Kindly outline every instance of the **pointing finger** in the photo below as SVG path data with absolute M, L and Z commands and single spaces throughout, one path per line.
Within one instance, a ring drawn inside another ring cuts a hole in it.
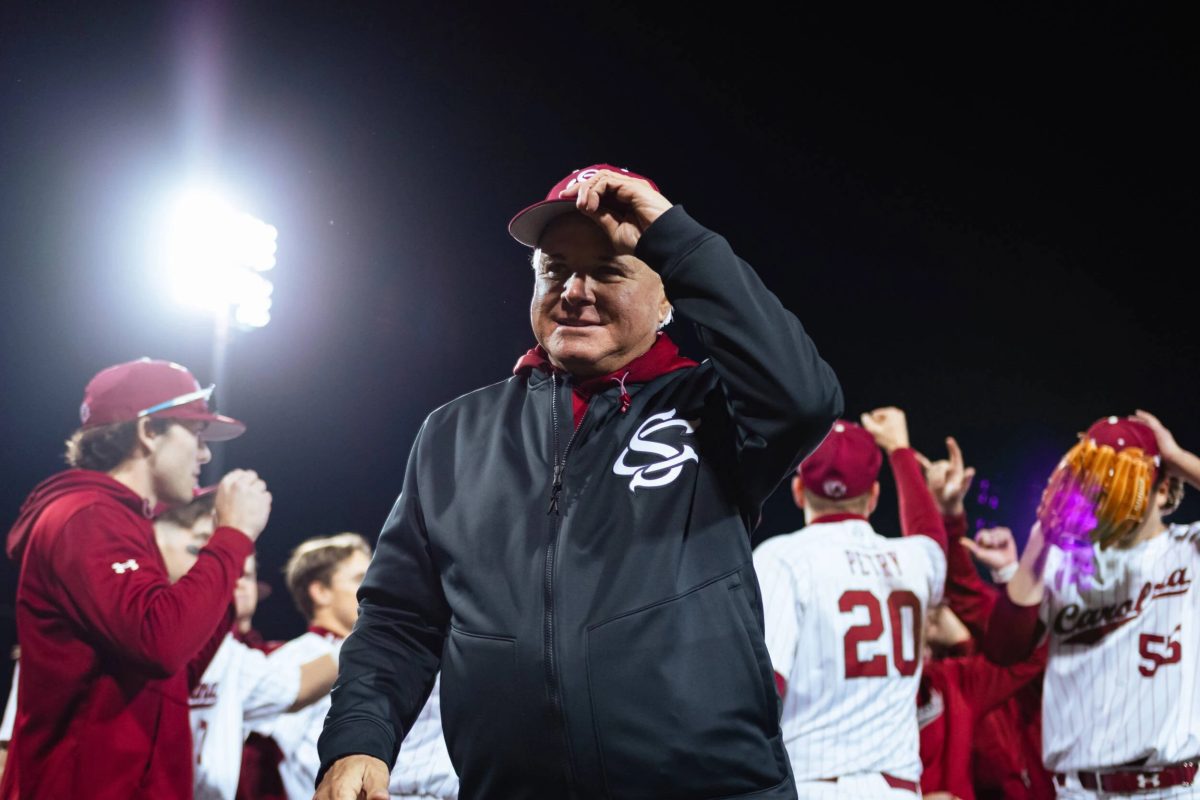
M 980 558 L 983 554 L 983 549 L 974 541 L 966 537 L 962 537 L 959 541 L 961 545 L 965 548 L 976 558 Z
M 951 436 L 946 438 L 946 444 L 949 455 L 949 459 L 953 470 L 958 471 L 963 468 L 963 459 L 962 452 L 955 438 Z

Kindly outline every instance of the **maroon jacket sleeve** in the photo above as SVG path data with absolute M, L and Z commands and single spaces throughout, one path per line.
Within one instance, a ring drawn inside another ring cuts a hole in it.
M 1030 682 L 1042 676 L 1046 663 L 1048 648 L 1043 644 L 1027 660 L 1008 666 L 1000 666 L 979 655 L 947 660 L 943 663 L 959 685 L 977 719 L 1008 700 Z
M 947 536 L 941 516 L 933 497 L 929 490 L 912 448 L 898 448 L 888 456 L 897 487 L 902 533 L 906 536 L 920 534 L 935 539 L 945 554 L 947 550 Z
M 194 690 L 200 683 L 205 672 L 225 638 L 231 631 L 236 619 L 236 606 L 230 602 L 224 615 L 214 629 L 208 640 L 197 654 L 190 659 L 187 666 L 189 691 Z
M 945 597 L 950 608 L 961 620 L 976 639 L 982 638 L 999 593 L 996 588 L 989 585 L 982 580 L 968 551 L 959 543 L 967 531 L 967 521 L 964 514 L 943 517 L 948 537 L 948 568 Z
M 1000 592 L 998 600 L 993 607 L 980 647 L 989 660 L 1003 666 L 1012 665 L 1029 659 L 1035 648 L 1044 635 L 1045 629 L 1038 616 L 1039 606 L 1019 606 L 1013 603 L 1006 592 Z
M 172 586 L 151 533 L 135 524 L 121 510 L 93 504 L 70 517 L 53 555 L 55 572 L 65 591 L 65 599 L 79 623 L 117 658 L 130 662 L 152 675 L 164 677 L 180 672 L 201 649 L 229 604 L 237 578 L 242 574 L 245 560 L 254 550 L 251 540 L 235 528 L 220 527 L 201 551 L 196 565 Z

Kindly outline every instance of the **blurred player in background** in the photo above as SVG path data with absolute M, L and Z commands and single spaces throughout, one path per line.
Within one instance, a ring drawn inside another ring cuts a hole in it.
M 1089 545 L 1080 560 L 1067 538 L 1055 532 L 1060 521 L 1044 513 L 1055 506 L 1055 497 L 1046 497 L 1015 576 L 995 608 L 984 644 L 989 657 L 1002 663 L 1026 657 L 1041 638 L 1050 641 L 1043 704 L 1043 763 L 1054 772 L 1060 798 L 1122 797 L 1159 798 L 1200 797 L 1196 781 L 1200 742 L 1200 592 L 1192 588 L 1200 568 L 1200 523 L 1169 525 L 1163 520 L 1182 500 L 1182 483 L 1200 488 L 1200 458 L 1181 447 L 1156 417 L 1142 411 L 1133 417 L 1098 420 L 1083 436 L 1079 445 L 1097 451 L 1102 447 L 1133 460 L 1150 459 L 1150 475 L 1134 500 L 1148 501 L 1140 521 L 1109 546 Z M 1120 465 L 1090 475 L 1086 464 L 1072 465 L 1068 457 L 1054 474 L 1047 495 L 1060 486 L 1075 492 L 1071 482 L 1054 484 L 1066 468 L 1105 487 L 1094 504 L 1089 493 L 1075 517 L 1086 535 L 1107 530 L 1102 502 L 1123 492 L 1121 486 L 1107 483 Z M 1042 523 L 1056 526 L 1048 534 Z
M 172 584 L 156 543 L 150 517 L 157 504 L 184 505 L 192 500 L 201 466 L 211 458 L 207 442 L 233 438 L 245 431 L 241 422 L 211 412 L 206 404 L 213 388 L 202 389 L 186 368 L 167 362 L 144 359 L 104 369 L 87 384 L 81 409 L 81 426 L 68 442 L 67 460 L 72 468 L 44 481 L 30 495 L 8 537 L 7 553 L 22 564 L 15 608 L 22 662 L 15 725 L 0 798 L 82 797 L 119 800 L 192 797 L 191 738 L 187 712 L 188 666 L 231 625 L 230 600 L 236 582 L 269 516 L 271 497 L 255 473 L 236 470 L 223 478 L 215 495 L 217 528 L 187 575 Z
M 993 665 L 978 650 L 978 643 L 1001 590 L 1017 571 L 1017 548 L 1011 532 L 1005 528 L 982 529 L 973 540 L 967 536 L 968 525 L 965 504 L 976 470 L 967 466 L 957 440 L 946 437 L 947 458 L 932 461 L 917 452 L 917 459 L 923 466 L 929 490 L 939 508 L 948 537 L 948 568 L 944 603 L 932 611 L 926 629 L 931 658 L 926 661 L 917 710 L 921 728 L 922 788 L 928 798 L 937 789 L 964 800 L 1048 799 L 1056 796 L 1051 777 L 1041 766 L 1041 680 L 1047 653 L 1040 647 L 1029 660 L 1004 667 Z M 994 585 L 984 584 L 967 552 L 989 570 Z
M 863 427 L 839 420 L 819 447 L 802 462 L 792 483 L 793 499 L 804 511 L 807 525 L 799 531 L 765 540 L 753 553 L 762 589 L 768 646 L 783 704 L 782 728 L 800 798 L 910 798 L 918 796 L 921 770 L 916 704 L 922 661 L 923 629 L 927 611 L 941 600 L 946 571 L 946 536 L 909 441 L 905 416 L 899 409 L 886 408 L 862 415 Z M 880 446 L 886 450 L 902 497 L 902 515 L 925 534 L 890 539 L 875 533 L 868 520 L 879 497 Z
M 16 707 L 16 696 L 19 679 L 19 646 L 14 646 L 12 652 L 12 658 L 14 665 L 10 689 L 3 715 L 0 719 L 0 780 L 2 780 L 3 773 L 8 754 L 8 750 L 15 721 Z
M 278 652 L 269 656 L 237 640 L 232 631 L 226 633 L 210 663 L 198 666 L 204 671 L 189 700 L 194 755 L 196 800 L 233 800 L 237 789 L 247 723 L 264 720 L 281 713 L 298 710 L 326 696 L 336 676 L 336 662 L 327 654 L 299 661 Z M 155 522 L 155 532 L 172 583 L 178 580 L 192 568 L 214 531 L 213 494 L 206 494 L 189 504 L 166 513 Z M 255 555 L 245 560 L 245 569 L 233 594 L 238 620 L 246 621 L 253 615 L 257 596 Z
M 295 549 L 285 569 L 287 585 L 297 607 L 309 623 L 309 632 L 278 649 L 271 658 L 310 659 L 324 654 L 336 658 L 346 636 L 350 634 L 358 615 L 357 593 L 371 559 L 371 548 L 362 536 L 353 532 L 307 540 Z M 425 800 L 455 800 L 459 784 L 444 742 L 440 721 L 438 688 L 437 684 L 406 739 L 391 775 L 389 787 L 392 798 L 421 798 Z M 300 711 L 279 716 L 255 726 L 257 733 L 274 738 L 283 754 L 280 772 L 289 800 L 309 800 L 313 797 L 315 779 L 320 765 L 317 744 L 330 704 L 328 697 Z

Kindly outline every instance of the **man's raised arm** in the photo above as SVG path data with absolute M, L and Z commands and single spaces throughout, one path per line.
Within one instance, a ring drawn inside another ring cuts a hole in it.
M 748 264 L 736 256 L 726 240 L 693 220 L 680 206 L 673 206 L 645 181 L 602 169 L 595 177 L 579 182 L 563 193 L 564 198 L 576 197 L 576 206 L 608 232 L 618 251 L 632 253 L 661 275 L 667 296 L 676 310 L 695 324 L 720 379 L 738 435 L 736 446 L 743 505 L 756 508 L 809 451 L 819 443 L 844 408 L 840 384 L 799 321 L 764 284 Z

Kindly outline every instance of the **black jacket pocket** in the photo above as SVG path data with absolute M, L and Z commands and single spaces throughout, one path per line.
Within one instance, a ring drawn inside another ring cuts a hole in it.
M 747 608 L 740 572 L 733 572 L 678 596 L 594 626 L 588 630 L 587 655 L 589 693 L 608 796 L 623 800 L 736 796 L 774 787 L 787 777 L 786 756 L 781 743 L 769 671 L 757 626 L 747 630 Z

